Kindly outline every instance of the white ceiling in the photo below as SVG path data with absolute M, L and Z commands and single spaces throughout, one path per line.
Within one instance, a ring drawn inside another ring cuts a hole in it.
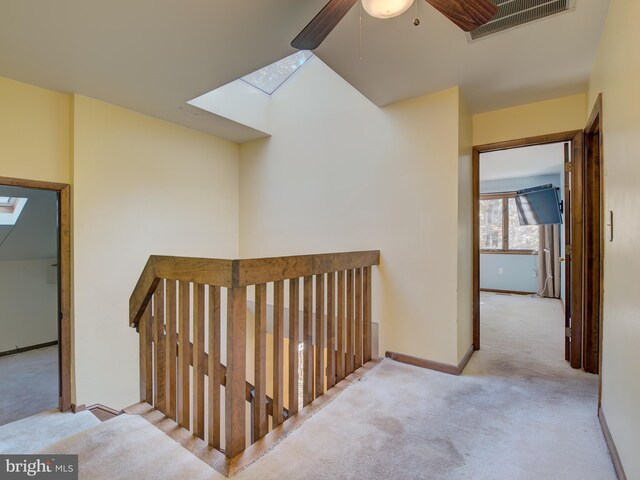
M 51 191 L 32 189 L 0 186 L 0 196 L 27 198 L 27 202 L 15 226 L 0 226 L 0 261 L 24 260 L 57 258 L 57 193 Z
M 263 136 L 260 132 L 184 103 L 294 52 L 289 43 L 328 0 L 272 0 L 268 1 L 208 0 L 111 0 L 2 0 L 0 7 L 0 75 L 65 93 L 75 92 L 239 142 Z M 470 44 L 463 33 L 425 2 L 418 0 L 421 27 L 412 26 L 414 7 L 396 19 L 380 20 L 363 15 L 362 60 L 359 56 L 359 6 L 354 7 L 315 54 L 378 106 L 460 85 L 474 113 L 584 91 L 609 0 L 577 0 L 577 10 Z
M 548 18 L 508 31 L 470 43 L 462 31 L 424 1 L 418 1 L 420 26 L 414 28 L 412 21 L 415 15 L 415 7 L 411 8 L 401 16 L 388 20 L 381 20 L 363 15 L 361 61 L 358 52 L 358 31 L 359 9 L 353 8 L 317 52 L 318 56 L 378 106 L 460 85 L 473 113 L 479 113 L 515 105 L 533 102 L 586 91 L 587 82 L 608 8 L 609 0 L 577 0 L 575 10 Z
M 559 174 L 563 170 L 564 158 L 564 143 L 553 144 L 525 147 L 499 151 L 480 154 L 480 181 L 496 180 L 503 179 L 555 174 Z

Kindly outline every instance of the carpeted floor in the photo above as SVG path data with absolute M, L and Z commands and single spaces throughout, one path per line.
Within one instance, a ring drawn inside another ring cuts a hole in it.
M 558 301 L 514 296 L 482 295 L 482 350 L 474 355 L 462 376 L 457 377 L 384 360 L 359 382 L 352 386 L 264 456 L 238 475 L 242 479 L 435 479 L 510 479 L 615 480 L 615 473 L 596 417 L 597 377 L 570 368 L 563 359 L 563 323 Z M 80 479 L 214 479 L 223 478 L 141 418 L 123 415 L 100 425 L 96 429 L 73 436 L 45 449 L 49 453 L 80 453 Z
M 0 426 L 50 409 L 58 407 L 58 346 L 53 346 L 8 356 L 0 357 Z
M 35 453 L 43 448 L 69 436 L 94 427 L 101 423 L 99 419 L 89 411 L 85 411 L 74 414 L 70 412 L 63 414 L 55 408 L 0 427 L 0 454 L 26 454 Z

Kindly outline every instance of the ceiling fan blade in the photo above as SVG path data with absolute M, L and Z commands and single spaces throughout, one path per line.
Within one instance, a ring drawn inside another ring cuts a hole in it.
M 425 0 L 467 33 L 489 22 L 495 16 L 498 11 L 498 7 L 490 0 Z
M 317 48 L 348 12 L 358 0 L 330 0 L 325 6 L 313 19 L 298 35 L 292 42 L 291 46 L 300 50 L 313 50 Z

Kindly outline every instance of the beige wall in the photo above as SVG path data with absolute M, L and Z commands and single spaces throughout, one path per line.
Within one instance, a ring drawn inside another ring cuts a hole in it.
M 272 99 L 272 137 L 241 146 L 240 247 L 242 256 L 283 255 L 373 249 L 381 249 L 382 265 L 374 271 L 374 322 L 380 322 L 380 351 L 393 350 L 452 364 L 457 363 L 457 277 L 456 273 L 458 221 L 459 93 L 457 88 L 399 103 L 380 109 L 372 104 L 314 56 Z
M 70 100 L 69 96 L 0 77 L 0 176 L 66 183 L 70 183 Z
M 640 459 L 638 452 L 640 441 L 640 377 L 638 370 L 640 362 L 640 299 L 638 292 L 638 272 L 640 268 L 640 252 L 637 246 L 640 233 L 640 218 L 637 211 L 640 201 L 640 167 L 637 144 L 640 137 L 640 97 L 638 93 L 640 82 L 640 31 L 636 23 L 640 15 L 640 3 L 633 0 L 612 0 L 590 81 L 588 106 L 590 110 L 599 92 L 603 93 L 603 119 L 605 212 L 613 210 L 615 217 L 615 236 L 613 242 L 605 242 L 604 277 L 603 352 L 603 392 L 602 405 L 628 479 L 640 478 Z
M 236 257 L 238 253 L 238 145 L 211 136 L 154 119 L 82 96 L 74 96 L 74 237 L 76 398 L 78 403 L 102 403 L 119 409 L 138 401 L 138 340 L 136 332 L 128 326 L 128 299 L 149 254 L 213 257 Z
M 151 253 L 219 257 L 238 257 L 239 239 L 238 170 L 239 148 L 236 144 L 144 116 L 81 96 L 68 96 L 0 77 L 0 176 L 4 176 L 73 184 L 73 203 L 75 382 L 76 403 L 101 403 L 118 408 L 134 403 L 138 397 L 137 336 L 127 325 L 128 298 L 147 258 Z M 11 343 L 27 341 L 24 332 L 13 331 Z
M 473 115 L 473 144 L 478 145 L 542 135 L 580 129 L 584 128 L 586 113 L 586 94 L 580 94 L 546 101 L 523 105 L 491 112 Z

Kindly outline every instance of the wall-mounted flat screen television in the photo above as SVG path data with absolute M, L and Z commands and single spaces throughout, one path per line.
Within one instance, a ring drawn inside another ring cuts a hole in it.
M 535 187 L 517 191 L 515 199 L 520 225 L 537 225 L 562 224 L 561 210 L 559 196 L 559 189 L 550 184 Z

